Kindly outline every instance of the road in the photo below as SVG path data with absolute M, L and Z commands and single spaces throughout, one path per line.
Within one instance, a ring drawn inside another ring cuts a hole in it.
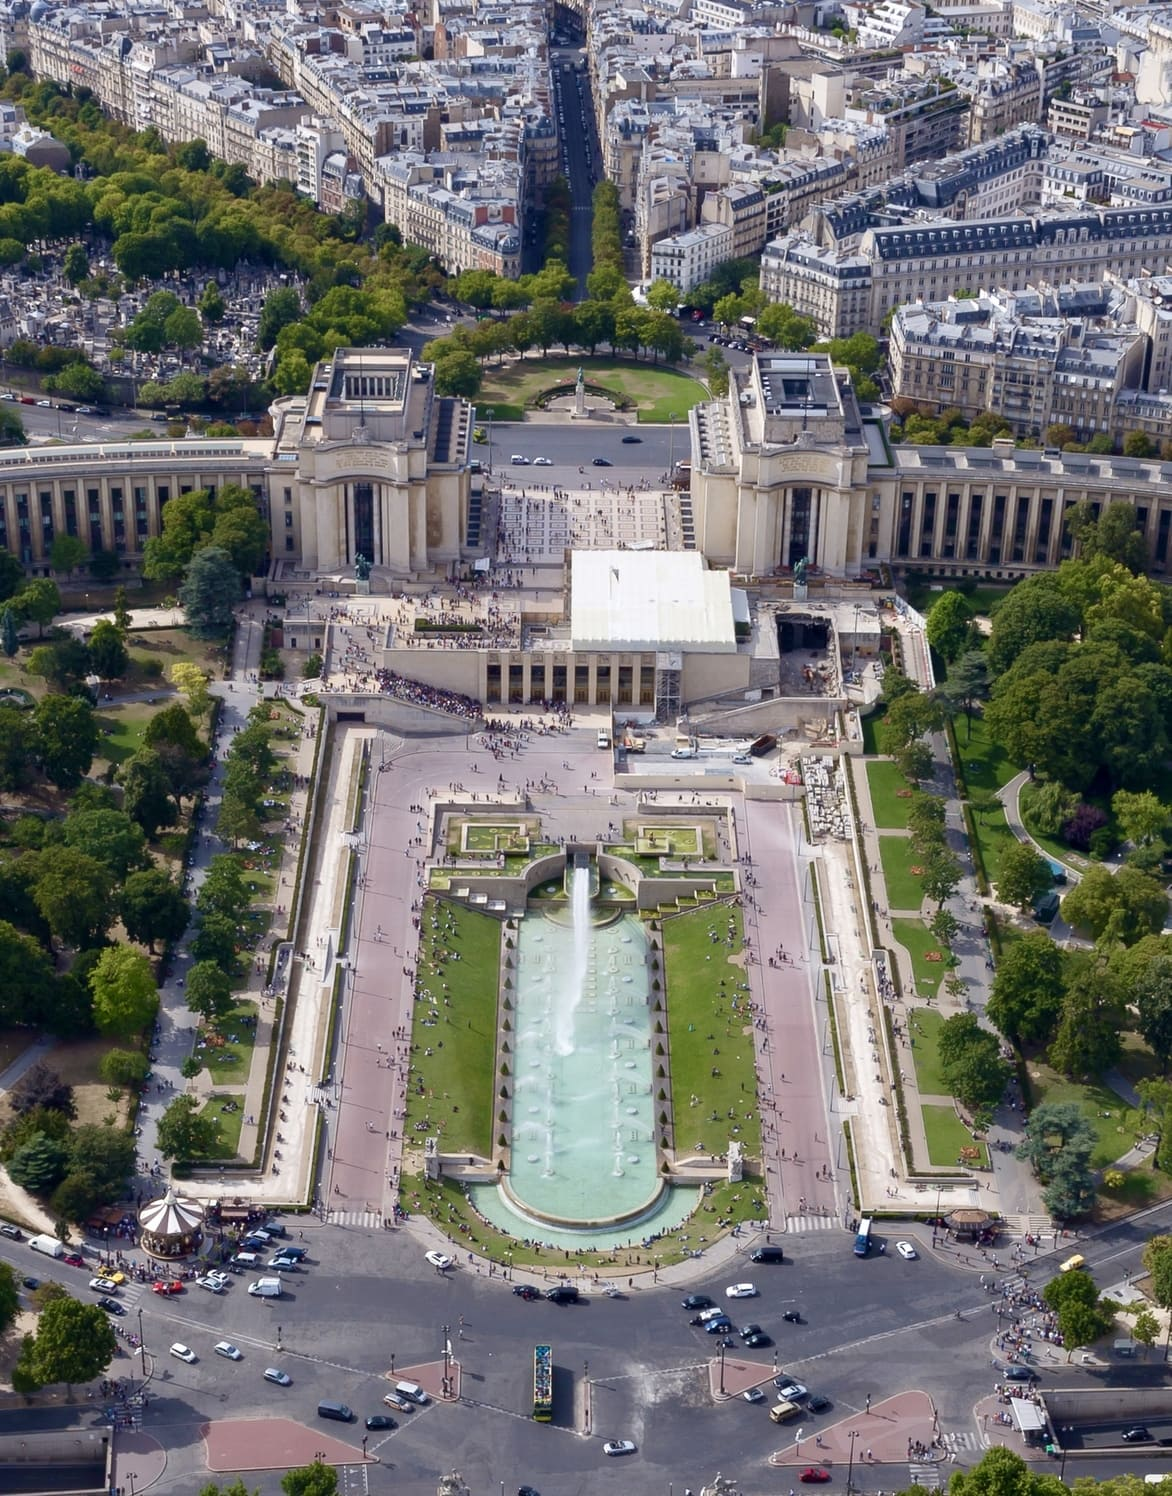
M 569 182 L 572 206 L 570 236 L 569 269 L 578 282 L 578 300 L 586 297 L 586 278 L 592 266 L 592 195 L 598 176 L 600 157 L 588 74 L 576 70 L 577 63 L 585 55 L 579 49 L 554 49 L 551 59 L 555 106 L 558 112 L 557 128 L 561 143 L 561 170 Z
M 492 423 L 492 443 L 477 443 L 472 450 L 488 468 L 490 460 L 494 477 L 508 476 L 516 484 L 532 488 L 542 483 L 573 488 L 583 487 L 583 478 L 598 487 L 607 482 L 625 486 L 646 478 L 656 484 L 671 462 L 689 457 L 689 438 L 686 424 L 678 421 L 672 425 L 639 425 L 637 430 L 593 422 L 579 423 L 566 418 L 564 423 Z M 554 464 L 552 468 L 512 466 L 508 460 L 513 452 L 529 457 L 548 456 Z M 612 467 L 592 468 L 594 457 L 606 457 Z M 487 408 L 482 402 L 477 408 L 479 421 L 487 423 Z M 638 435 L 638 443 L 623 443 L 623 436 Z

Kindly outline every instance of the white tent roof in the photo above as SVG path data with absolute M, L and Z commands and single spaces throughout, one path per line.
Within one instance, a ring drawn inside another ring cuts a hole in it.
M 706 570 L 699 552 L 611 551 L 574 551 L 571 560 L 571 635 L 573 648 L 578 651 L 645 650 L 676 650 L 711 653 L 735 653 L 736 645 L 729 573 Z
M 203 1219 L 203 1210 L 196 1201 L 178 1197 L 169 1190 L 163 1197 L 144 1206 L 139 1213 L 139 1225 L 142 1230 L 153 1236 L 185 1236 L 199 1228 Z

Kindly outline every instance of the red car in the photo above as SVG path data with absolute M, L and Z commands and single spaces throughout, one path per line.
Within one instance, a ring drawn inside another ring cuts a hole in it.
M 799 1479 L 800 1483 L 826 1483 L 831 1481 L 832 1477 L 828 1471 L 820 1467 L 807 1467 L 800 1472 Z
M 174 1280 L 168 1281 L 157 1281 L 152 1285 L 153 1291 L 157 1294 L 165 1296 L 180 1294 L 184 1292 L 184 1286 L 181 1282 Z
M 62 1258 L 62 1262 L 66 1265 L 74 1267 L 85 1267 L 85 1260 L 80 1254 L 74 1253 L 69 1253 Z

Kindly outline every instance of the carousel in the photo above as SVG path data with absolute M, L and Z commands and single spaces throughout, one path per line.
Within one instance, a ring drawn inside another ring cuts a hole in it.
M 138 1219 L 141 1246 L 149 1254 L 157 1258 L 170 1260 L 197 1252 L 203 1233 L 203 1209 L 196 1201 L 178 1196 L 170 1189 L 164 1196 L 143 1206 L 139 1212 Z

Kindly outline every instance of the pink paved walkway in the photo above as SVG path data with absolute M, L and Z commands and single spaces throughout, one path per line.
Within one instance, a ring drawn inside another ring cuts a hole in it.
M 330 1465 L 361 1463 L 362 1453 L 360 1445 L 347 1443 L 332 1435 L 285 1418 L 218 1420 L 202 1427 L 208 1469 L 215 1472 L 229 1472 L 274 1469 L 285 1470 L 310 1464 L 317 1458 Z M 357 1430 L 355 1437 L 361 1439 L 362 1425 L 357 1422 L 349 1427 Z M 377 1456 L 367 1455 L 367 1462 L 377 1462 Z
M 845 1473 L 851 1454 L 851 1435 L 854 1434 L 854 1462 L 856 1466 L 886 1463 L 907 1464 L 910 1441 L 931 1445 L 935 1436 L 936 1416 L 931 1397 L 926 1392 L 913 1390 L 872 1404 L 870 1411 L 859 1412 L 835 1424 L 823 1426 L 818 1418 L 811 1415 L 784 1426 L 787 1441 L 770 1456 L 769 1463 L 775 1466 L 816 1464 Z M 799 1428 L 803 1432 L 800 1442 L 796 1439 Z
M 448 1386 L 444 1388 L 444 1360 L 413 1365 L 395 1365 L 385 1373 L 390 1382 L 405 1380 L 417 1382 L 435 1401 L 458 1401 L 461 1395 L 462 1371 L 460 1361 L 450 1356 L 447 1370 Z
M 129 1478 L 132 1474 L 135 1491 L 143 1491 L 160 1478 L 167 1466 L 167 1453 L 156 1439 L 144 1433 L 118 1431 L 115 1436 L 112 1476 L 114 1486 L 129 1490 L 132 1485 Z
M 767 1385 L 772 1377 L 777 1374 L 776 1362 L 767 1363 L 726 1355 L 724 1359 L 722 1383 L 721 1361 L 718 1356 L 711 1359 L 708 1364 L 710 1395 L 719 1401 L 739 1396 L 751 1387 L 762 1386 L 768 1393 L 771 1389 Z

